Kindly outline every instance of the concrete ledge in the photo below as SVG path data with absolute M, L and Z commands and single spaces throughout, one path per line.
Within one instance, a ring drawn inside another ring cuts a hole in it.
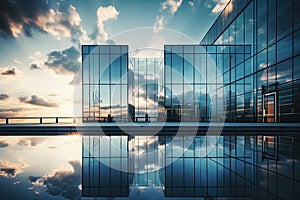
M 300 134 L 300 123 L 223 123 L 195 123 L 191 122 L 173 123 L 169 122 L 167 123 L 91 123 L 69 124 L 49 124 L 15 125 L 0 125 L 0 136 L 10 136 L 17 135 L 15 136 L 37 135 L 41 136 L 62 135 L 76 134 L 83 135 L 126 135 L 139 136 L 162 135 L 216 135 L 286 135 L 291 136 Z

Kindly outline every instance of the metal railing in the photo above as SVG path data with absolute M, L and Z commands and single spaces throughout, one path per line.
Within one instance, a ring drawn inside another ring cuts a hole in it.
M 52 124 L 65 123 L 74 123 L 76 122 L 75 117 L 0 117 L 0 124 L 47 124 L 54 123 Z

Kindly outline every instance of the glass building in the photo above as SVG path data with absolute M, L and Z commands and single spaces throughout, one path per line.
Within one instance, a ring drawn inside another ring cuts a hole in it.
M 253 88 L 249 91 L 252 97 L 253 108 L 250 112 L 255 122 L 298 122 L 300 117 L 300 98 L 299 93 L 300 61 L 300 16 L 299 12 L 300 4 L 299 0 L 289 0 L 285 1 L 277 0 L 231 0 L 200 43 L 208 45 L 224 44 L 244 44 L 251 45 L 251 57 L 246 58 L 242 64 L 251 73 L 245 73 L 242 77 L 235 76 L 232 83 L 242 81 L 251 80 L 253 84 Z M 246 111 L 247 109 L 245 100 L 248 91 L 238 91 L 238 85 L 231 85 L 231 98 L 236 99 L 236 107 Z M 229 120 L 232 121 L 239 121 L 240 114 L 236 111 Z M 228 101 L 225 105 L 228 106 Z
M 300 122 L 300 0 L 231 0 L 222 12 L 199 44 L 191 45 L 164 45 L 162 66 L 160 60 L 143 58 L 128 58 L 128 46 L 120 46 L 119 55 L 113 50 L 116 46 L 83 46 L 83 115 L 85 121 L 100 120 L 106 121 L 109 115 L 115 119 L 139 121 L 147 114 L 158 121 L 179 122 L 279 122 Z M 83 193 L 87 196 L 130 196 L 130 189 L 142 187 L 161 187 L 164 197 L 191 197 L 241 199 L 299 199 L 300 175 L 300 152 L 299 147 L 300 141 L 298 135 L 287 135 L 284 131 L 274 134 L 271 129 L 267 132 L 250 132 L 246 135 L 241 135 L 237 132 L 219 136 L 191 136 L 187 135 L 175 136 L 166 135 L 158 136 L 142 136 L 131 137 L 125 136 L 121 139 L 111 139 L 118 136 L 110 136 L 109 149 L 111 153 L 103 157 L 99 156 L 97 151 L 101 146 L 107 147 L 102 136 L 89 136 L 85 138 L 85 147 L 83 155 Z M 128 173 L 117 172 L 112 166 L 104 167 L 98 162 L 104 158 L 110 163 L 119 163 L 121 167 L 132 170 Z M 126 96 L 124 103 L 113 103 L 111 89 L 114 85 L 120 87 L 118 100 Z M 110 64 L 98 64 L 91 58 L 99 56 L 102 61 L 109 62 L 114 59 L 112 55 L 121 56 L 121 60 Z M 121 69 L 115 72 L 118 78 L 123 77 L 125 72 L 128 73 L 126 81 L 115 82 L 114 69 Z M 92 77 L 104 70 L 103 80 Z M 103 173 L 104 179 L 104 187 L 99 180 Z M 95 92 L 101 99 L 94 101 Z M 119 185 L 114 185 L 115 180 Z M 110 193 L 115 189 L 116 193 Z
M 99 46 L 89 45 L 83 45 L 82 49 L 82 116 L 84 122 L 89 121 L 127 121 L 128 115 L 128 50 L 128 46 L 124 45 L 103 45 Z
M 251 46 L 249 45 L 184 45 L 166 45 L 164 48 L 164 94 L 163 102 L 159 103 L 166 109 L 160 109 L 167 117 L 167 121 L 220 121 L 229 120 L 236 112 L 235 100 L 232 98 L 231 85 L 235 85 L 239 93 L 249 92 L 252 87 L 252 80 L 247 79 L 242 81 L 235 82 L 235 77 L 242 77 L 246 74 L 252 73 L 244 66 L 243 61 L 251 56 Z M 249 111 L 253 106 L 251 95 L 247 95 L 245 101 L 247 105 Z M 245 114 L 238 111 L 239 117 L 245 117 Z M 253 118 L 249 112 L 247 117 Z M 226 101 L 228 103 L 226 108 L 224 102 Z
M 134 108 L 134 114 L 133 121 L 145 121 L 145 115 L 147 114 L 149 118 L 148 121 L 157 121 L 158 115 L 158 86 L 159 82 L 158 82 L 160 74 L 159 73 L 159 69 L 161 72 L 162 64 L 162 59 L 156 58 L 130 58 L 130 63 L 129 61 L 131 75 L 130 76 L 131 83 L 129 87 L 128 95 L 132 98 L 131 103 Z

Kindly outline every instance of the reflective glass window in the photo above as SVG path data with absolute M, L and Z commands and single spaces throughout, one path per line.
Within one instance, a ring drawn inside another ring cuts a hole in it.
M 277 43 L 277 62 L 279 62 L 288 58 L 292 56 L 292 37 L 291 35 L 281 40 Z
M 175 83 L 182 83 L 183 81 L 183 55 L 181 54 L 172 54 L 172 82 Z
M 278 39 L 280 39 L 284 36 L 291 32 L 292 27 L 292 23 L 293 19 L 292 17 L 293 13 L 292 10 L 293 3 L 292 5 L 293 0 L 284 0 L 286 1 L 277 0 L 277 31 Z
M 280 83 L 284 83 L 289 81 L 292 80 L 292 62 L 293 61 L 290 60 L 286 61 L 277 65 L 277 82 Z

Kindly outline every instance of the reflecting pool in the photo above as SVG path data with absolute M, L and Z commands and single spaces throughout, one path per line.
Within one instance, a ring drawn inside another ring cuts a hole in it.
M 214 198 L 237 199 L 300 199 L 300 137 L 276 136 L 268 135 L 262 136 L 250 135 L 248 136 L 199 136 L 195 137 L 187 136 L 83 136 L 20 137 L 0 137 L 0 195 L 5 199 L 182 199 L 195 198 L 199 199 Z

